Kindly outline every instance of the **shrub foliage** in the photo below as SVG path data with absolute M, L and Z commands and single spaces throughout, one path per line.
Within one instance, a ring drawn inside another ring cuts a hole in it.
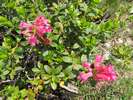
M 22 100 L 28 98 L 28 100 L 33 100 L 41 94 L 45 94 L 45 95 L 49 94 L 53 90 L 55 90 L 60 87 L 60 85 L 63 81 L 64 85 L 73 80 L 77 81 L 77 74 L 83 70 L 81 64 L 85 56 L 90 62 L 97 53 L 101 53 L 96 47 L 100 44 L 105 42 L 106 40 L 111 38 L 117 31 L 120 26 L 120 22 L 117 17 L 118 14 L 111 10 L 113 5 L 105 0 L 1 0 L 0 3 L 0 64 L 0 95 L 10 100 Z M 28 44 L 24 35 L 20 34 L 19 25 L 22 21 L 29 23 L 33 23 L 34 19 L 38 16 L 45 16 L 48 20 L 52 28 L 52 32 L 45 33 L 46 37 L 52 41 L 48 46 L 40 42 L 36 45 L 32 46 Z M 116 4 L 118 2 L 113 2 Z

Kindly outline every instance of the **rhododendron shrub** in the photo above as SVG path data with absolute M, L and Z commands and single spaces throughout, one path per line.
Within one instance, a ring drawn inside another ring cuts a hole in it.
M 96 55 L 97 50 L 101 52 L 98 45 L 105 43 L 105 40 L 110 39 L 110 35 L 117 32 L 117 29 L 119 25 L 119 20 L 113 20 L 112 16 L 110 21 L 107 17 L 106 21 L 106 11 L 108 11 L 108 7 L 99 6 L 99 2 L 103 0 L 1 0 L 0 3 L 1 10 L 0 11 L 0 75 L 0 98 L 2 94 L 2 96 L 8 100 L 35 100 L 35 98 L 38 100 L 50 100 L 46 97 L 52 96 L 56 94 L 62 94 L 62 89 L 70 92 L 77 90 L 69 84 L 73 83 L 74 87 L 79 81 L 83 83 L 94 80 L 95 82 L 106 81 L 113 81 L 117 79 L 116 73 L 112 64 L 104 65 L 104 60 L 101 55 L 97 55 L 93 62 L 88 62 L 87 60 L 81 61 L 81 56 L 84 55 L 91 57 L 88 55 Z M 80 84 L 80 88 L 85 85 Z M 58 98 L 56 100 L 62 100 L 64 99 Z M 38 98 L 40 97 L 45 97 L 42 99 Z M 61 96 L 56 95 L 57 98 Z M 86 86 L 91 84 L 85 84 Z M 78 93 L 77 91 L 73 93 Z M 99 8 L 103 7 L 103 9 Z M 116 17 L 119 18 L 119 16 Z
M 51 40 L 46 37 L 46 33 L 52 32 L 52 28 L 50 24 L 49 23 L 48 19 L 47 19 L 43 16 L 38 16 L 34 21 L 33 23 L 22 22 L 21 21 L 19 25 L 20 33 L 21 34 L 25 36 L 27 40 L 30 45 L 34 46 L 40 42 L 44 42 L 43 43 L 48 45 L 49 44 L 51 43 Z
M 100 55 L 96 55 L 94 62 L 91 64 L 89 62 L 85 61 L 82 63 L 82 66 L 88 71 L 86 72 L 80 72 L 77 78 L 77 79 L 81 81 L 81 83 L 87 82 L 86 81 L 90 78 L 94 78 L 92 79 L 98 82 L 99 81 L 115 81 L 117 77 L 116 73 L 113 67 L 114 66 L 110 64 L 108 65 L 104 65 L 103 62 L 103 57 Z

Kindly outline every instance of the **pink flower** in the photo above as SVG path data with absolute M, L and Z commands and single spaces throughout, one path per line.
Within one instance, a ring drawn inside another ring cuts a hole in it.
M 114 70 L 112 65 L 111 64 L 107 66 L 105 66 L 102 64 L 103 60 L 103 57 L 101 55 L 97 55 L 95 59 L 94 63 L 91 64 L 86 61 L 83 62 L 82 65 L 84 68 L 88 69 L 88 72 L 87 73 L 83 72 L 80 72 L 80 73 L 77 78 L 77 79 L 81 81 L 81 83 L 83 83 L 87 81 L 89 77 L 92 77 L 93 75 L 93 79 L 97 81 L 112 81 L 116 80 L 117 76 L 115 70 Z
M 50 24 L 48 23 L 48 19 L 47 19 L 43 16 L 38 16 L 32 24 L 29 24 L 25 22 L 21 22 L 19 26 L 19 28 L 21 32 L 19 33 L 23 34 L 27 39 L 28 37 L 28 43 L 33 46 L 35 46 L 37 43 L 37 39 L 38 41 L 41 40 L 45 42 L 45 44 L 50 44 L 51 42 L 52 41 L 46 38 L 47 40 L 44 39 L 44 37 L 46 37 L 45 33 L 50 32 L 52 32 L 52 28 Z
M 36 26 L 32 24 L 30 25 L 29 26 L 27 30 L 28 32 L 32 33 L 36 32 Z
M 111 80 L 116 80 L 117 76 L 115 70 L 114 70 L 112 65 L 108 65 L 108 71 L 111 75 L 110 78 L 111 76 Z
M 89 77 L 92 77 L 93 76 L 92 72 L 84 73 L 85 72 L 80 72 L 80 73 L 77 78 L 77 79 L 81 81 L 81 83 L 83 83 L 87 81 Z
M 96 66 L 94 67 L 100 66 L 103 61 L 103 57 L 100 55 L 96 55 L 94 65 Z
M 104 74 L 97 74 L 95 78 L 96 81 L 110 81 L 111 80 L 110 77 Z
M 37 43 L 37 38 L 33 35 L 28 38 L 28 42 L 31 46 L 35 46 Z
M 40 26 L 48 24 L 48 20 L 43 16 L 39 16 L 35 19 L 34 23 L 35 25 Z
M 43 36 L 45 34 L 43 33 L 52 32 L 52 30 L 51 26 L 37 26 L 37 33 L 39 36 Z
M 114 70 L 112 65 L 108 65 L 110 66 L 100 66 L 95 68 L 96 70 L 95 80 L 98 81 L 102 80 L 103 81 L 111 81 L 116 80 L 116 74 Z
M 48 22 L 48 20 L 43 16 L 39 16 L 35 19 L 34 24 L 36 27 L 37 33 L 39 36 L 43 36 L 45 34 L 43 33 L 52 32 L 52 28 Z
M 90 65 L 92 65 L 86 61 L 85 60 L 82 64 L 83 67 L 87 69 L 90 69 Z
M 46 24 L 45 28 L 46 30 L 46 32 L 52 32 L 52 26 L 51 28 L 50 24 Z
M 29 27 L 29 24 L 25 22 L 21 22 L 19 25 L 19 29 L 21 30 L 25 29 Z
M 46 30 L 44 26 L 37 26 L 37 33 L 39 36 L 43 36 L 44 34 L 45 32 L 46 34 Z

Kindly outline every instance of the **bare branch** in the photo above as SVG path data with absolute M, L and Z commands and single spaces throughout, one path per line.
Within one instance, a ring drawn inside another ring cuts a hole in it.
M 14 80 L 3 80 L 5 81 L 0 81 L 0 85 L 8 83 L 12 83 L 16 81 Z

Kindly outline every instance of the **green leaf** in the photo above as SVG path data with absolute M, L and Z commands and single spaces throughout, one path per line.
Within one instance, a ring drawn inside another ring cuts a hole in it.
M 74 64 L 73 67 L 73 69 L 78 71 L 83 68 L 81 64 Z
M 40 81 L 39 79 L 33 79 L 35 80 L 31 80 L 30 83 L 33 85 L 38 85 Z
M 16 71 L 20 71 L 24 69 L 20 66 L 15 68 Z
M 16 10 L 19 15 L 24 16 L 25 16 L 25 9 L 21 6 L 22 7 L 17 7 Z
M 84 53 L 81 57 L 81 62 L 87 61 L 87 55 L 84 55 Z
M 9 73 L 11 74 L 9 74 L 11 79 L 13 80 L 16 73 L 15 69 L 14 69 Z
M 36 66 L 40 69 L 43 68 L 43 64 L 38 61 L 37 65 L 39 66 Z
M 72 66 L 68 66 L 67 68 L 63 70 L 63 71 L 65 75 L 69 75 L 72 71 Z
M 57 89 L 57 84 L 53 82 L 51 84 L 52 89 L 55 90 Z
M 78 43 L 76 43 L 73 45 L 73 49 L 77 49 L 81 47 L 80 46 Z
M 73 79 L 77 76 L 72 73 L 69 74 L 69 79 Z
M 62 66 L 58 66 L 60 67 L 55 68 L 53 73 L 55 74 L 59 74 L 61 72 L 62 68 Z
M 129 10 L 129 13 L 132 14 L 133 14 L 133 8 L 132 6 Z
M 57 76 L 61 78 L 65 76 L 63 72 L 62 72 Z
M 35 94 L 32 89 L 28 89 L 28 95 L 27 95 L 29 100 L 35 100 Z
M 0 59 L 4 59 L 8 58 L 8 52 L 6 48 L 2 47 L 0 47 Z
M 12 27 L 14 25 L 9 21 L 8 20 L 6 17 L 2 16 L 0 16 L 0 26 L 5 26 Z
M 60 78 L 54 75 L 52 77 L 52 82 L 56 83 L 59 82 L 60 79 L 58 79 Z
M 50 80 L 47 80 L 43 83 L 46 84 L 50 84 Z
M 37 68 L 32 68 L 32 71 L 36 73 L 40 73 L 40 70 Z
M 8 19 L 6 17 L 2 16 L 0 16 L 0 22 L 8 21 Z
M 51 75 L 47 74 L 43 74 L 41 75 L 42 79 L 47 80 L 49 80 L 51 77 Z
M 49 53 L 49 51 L 45 51 L 44 53 L 43 51 L 43 57 L 46 57 Z
M 15 49 L 16 53 L 21 54 L 23 53 L 23 48 L 21 47 L 19 47 Z
M 54 8 L 58 8 L 58 5 L 55 3 L 52 4 Z
M 48 65 L 44 65 L 44 70 L 49 74 L 51 74 L 51 70 L 52 70 Z
M 8 57 L 8 56 L 5 52 L 5 54 L 0 52 L 0 59 L 7 59 Z
M 72 63 L 73 61 L 72 57 L 66 56 L 64 56 L 63 59 L 64 62 L 68 63 Z
M 100 3 L 102 1 L 100 0 L 92 0 L 96 3 Z
M 27 95 L 27 91 L 28 90 L 24 89 L 20 91 L 21 93 L 22 98 L 26 97 Z
M 3 74 L 4 76 L 8 74 L 9 74 L 10 71 L 7 70 L 3 72 Z
M 12 1 L 8 2 L 6 6 L 11 9 L 14 9 L 16 2 L 10 2 Z

